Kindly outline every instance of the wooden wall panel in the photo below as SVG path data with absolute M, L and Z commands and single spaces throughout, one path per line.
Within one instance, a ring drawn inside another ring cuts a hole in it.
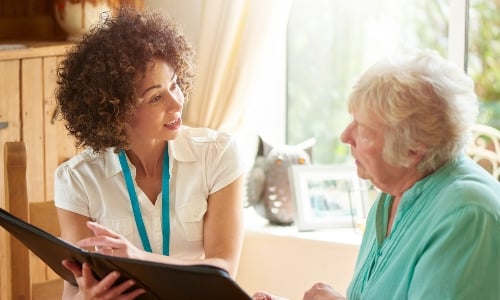
M 44 134 L 45 140 L 44 146 L 45 160 L 45 184 L 46 188 L 45 193 L 45 199 L 49 200 L 53 199 L 54 195 L 53 180 L 54 182 L 54 171 L 58 164 L 57 157 L 58 148 L 57 137 L 57 128 L 53 117 L 56 109 L 56 102 L 54 96 L 54 90 L 56 87 L 56 77 L 55 72 L 57 61 L 57 57 L 47 57 L 43 59 L 43 88 L 44 92 L 43 97 Z
M 57 65 L 64 56 L 43 57 L 43 88 L 44 92 L 43 97 L 44 124 L 45 182 L 45 200 L 53 200 L 54 196 L 54 174 L 55 170 L 60 163 L 76 154 L 73 140 L 68 134 L 59 116 L 55 114 L 57 105 L 54 92 L 56 87 L 56 75 Z M 53 279 L 59 277 L 50 268 L 40 262 L 37 258 L 32 258 L 38 260 L 39 267 L 45 269 L 45 279 Z
M 21 98 L 22 120 L 22 138 L 26 145 L 27 157 L 27 170 L 28 198 L 32 201 L 45 201 L 45 162 L 43 158 L 45 157 L 43 98 L 44 93 L 43 86 L 43 58 L 31 58 L 22 60 L 21 81 L 21 88 L 22 94 Z M 33 281 L 45 280 L 46 276 L 45 267 L 33 254 L 30 255 L 32 262 L 31 277 Z
M 20 102 L 20 85 L 19 81 L 20 69 L 20 60 L 17 59 L 0 61 L 0 74 L 5 74 L 4 76 L 0 76 L 0 122 L 8 122 L 8 127 L 4 129 L 0 129 L 0 141 L 1 145 L 0 150 L 0 195 L 5 195 L 4 184 L 3 159 L 4 155 L 3 143 L 6 141 L 18 141 L 21 139 Z M 0 202 L 0 206 L 5 208 L 4 197 L 1 197 Z
M 56 167 L 63 161 L 76 154 L 73 139 L 69 137 L 62 121 L 57 118 L 53 119 L 53 113 L 56 107 L 54 92 L 56 85 L 56 71 L 57 65 L 72 44 L 66 43 L 33 42 L 27 44 L 28 48 L 9 51 L 0 51 L 0 121 L 5 121 L 9 123 L 7 130 L 0 130 L 0 196 L 5 195 L 4 182 L 3 149 L 5 141 L 24 141 L 27 149 L 27 168 L 28 196 L 31 201 L 45 201 L 53 198 L 53 178 Z M 11 276 L 9 272 L 10 264 L 10 248 L 9 235 L 0 227 L 0 299 L 10 300 L 10 288 Z M 34 266 L 31 270 L 32 280 L 36 281 L 58 277 L 37 258 L 31 255 Z M 5 197 L 0 197 L 0 207 L 5 208 Z
M 8 127 L 4 129 L 0 130 L 0 196 L 0 207 L 6 208 L 5 198 L 4 177 L 4 141 L 19 141 L 21 137 L 20 116 L 20 86 L 19 82 L 20 66 L 20 59 L 7 60 L 0 61 L 0 73 L 5 75 L 0 77 L 0 121 L 8 122 Z M 9 252 L 10 239 L 5 230 L 0 229 L 0 299 L 10 299 L 10 274 L 8 271 L 10 267 Z
M 43 107 L 43 69 L 42 58 L 30 58 L 22 60 L 21 68 L 21 90 L 22 134 L 22 140 L 25 142 L 27 154 L 27 170 L 28 198 L 32 201 L 45 201 L 45 174 L 43 171 L 45 168 L 44 159 L 44 154 Z

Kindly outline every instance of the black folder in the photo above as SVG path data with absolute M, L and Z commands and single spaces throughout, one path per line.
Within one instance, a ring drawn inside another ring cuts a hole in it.
M 72 259 L 81 264 L 87 262 L 97 278 L 102 278 L 115 269 L 122 275 L 118 283 L 130 278 L 136 281 L 137 286 L 145 289 L 146 293 L 142 294 L 138 299 L 155 299 L 194 300 L 198 299 L 239 300 L 247 300 L 252 299 L 229 275 L 225 270 L 214 266 L 200 264 L 187 266 L 167 264 L 127 258 L 110 256 L 84 250 L 60 239 L 20 219 L 0 208 L 0 225 L 8 231 L 42 260 L 63 279 L 75 285 L 77 284 L 72 273 L 60 263 L 65 259 Z

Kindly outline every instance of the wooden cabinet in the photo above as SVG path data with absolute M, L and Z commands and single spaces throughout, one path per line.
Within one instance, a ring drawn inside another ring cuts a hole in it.
M 8 39 L 53 40 L 65 38 L 65 33 L 58 25 L 54 17 L 54 0 L 0 0 L 0 39 L 4 40 Z
M 27 171 L 28 197 L 37 201 L 45 201 L 53 198 L 53 175 L 56 167 L 62 162 L 76 154 L 73 138 L 68 135 L 62 121 L 55 115 L 56 105 L 54 94 L 54 90 L 56 86 L 56 71 L 57 65 L 71 44 L 64 42 L 49 43 L 45 42 L 32 43 L 24 42 L 24 47 L 0 44 L 0 171 L 0 195 L 5 195 L 4 178 L 4 141 L 25 141 L 27 156 Z M 0 227 L 0 284 L 0 299 L 9 299 L 8 283 L 10 279 L 8 272 L 8 254 L 9 249 L 8 234 Z M 40 268 L 31 271 L 33 279 L 44 278 L 50 274 L 47 270 Z M 5 197 L 1 196 L 0 201 L 0 207 L 6 208 Z

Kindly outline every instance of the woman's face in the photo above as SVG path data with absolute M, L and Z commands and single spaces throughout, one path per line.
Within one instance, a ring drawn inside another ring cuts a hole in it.
M 341 135 L 341 141 L 350 145 L 351 149 L 351 153 L 355 160 L 358 176 L 361 178 L 370 180 L 376 186 L 382 190 L 393 185 L 398 181 L 398 177 L 403 176 L 404 168 L 392 166 L 385 162 L 382 156 L 384 141 L 384 129 L 383 125 L 375 121 L 373 117 L 367 112 L 359 110 L 354 110 L 352 114 L 352 121 L 345 129 Z
M 157 140 L 162 141 L 175 139 L 179 133 L 182 122 L 181 117 L 184 101 L 184 97 L 180 88 L 177 84 L 177 76 L 172 68 L 166 61 L 155 58 L 148 66 L 144 77 L 136 83 L 137 98 L 139 103 L 134 116 L 129 123 L 130 127 L 128 131 L 130 140 L 139 139 L 144 142 Z

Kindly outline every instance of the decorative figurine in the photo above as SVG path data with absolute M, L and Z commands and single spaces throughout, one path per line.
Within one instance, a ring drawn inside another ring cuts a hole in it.
M 294 146 L 290 145 L 272 146 L 259 137 L 259 145 L 254 165 L 250 171 L 247 178 L 247 190 L 248 206 L 253 206 L 259 215 L 269 220 L 271 224 L 282 225 L 291 225 L 295 220 L 295 206 L 290 189 L 288 168 L 292 165 L 297 164 L 305 165 L 312 163 L 312 149 L 316 140 L 312 138 Z

